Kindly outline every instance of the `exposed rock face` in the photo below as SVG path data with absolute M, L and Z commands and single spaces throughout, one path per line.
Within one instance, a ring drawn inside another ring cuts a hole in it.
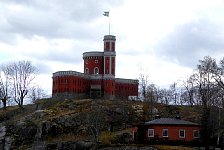
M 67 150 L 65 149 L 72 150 L 90 150 L 93 144 L 92 142 L 84 141 L 78 141 L 74 142 L 66 142 L 58 143 L 57 146 L 57 150 Z
M 37 130 L 34 140 L 32 147 L 32 150 L 45 150 L 46 148 L 45 142 L 44 141 L 42 137 L 42 124 L 38 126 L 37 129 Z
M 5 150 L 10 150 L 11 144 L 12 143 L 12 139 L 8 136 L 6 136 L 6 127 L 4 126 L 0 126 L 0 149 Z
M 68 142 L 64 142 L 54 143 L 48 144 L 46 149 L 57 150 L 90 150 L 93 145 L 93 143 L 92 142 L 84 141 L 66 141 Z
M 143 147 L 129 146 L 122 146 L 118 147 L 112 147 L 100 148 L 100 150 L 158 150 L 152 147 L 146 147 L 148 146 Z
M 0 149 L 28 149 L 33 150 L 56 149 L 61 149 L 87 150 L 91 148 L 94 143 L 85 141 L 88 140 L 96 141 L 96 135 L 99 135 L 103 131 L 116 131 L 125 129 L 131 126 L 133 122 L 137 123 L 141 118 L 142 113 L 142 108 L 133 108 L 125 102 L 119 102 L 100 100 L 92 100 L 88 99 L 78 101 L 74 100 L 54 101 L 46 101 L 46 103 L 40 103 L 37 108 L 41 108 L 44 110 L 36 110 L 35 105 L 26 106 L 22 109 L 14 107 L 8 109 L 0 112 L 0 129 Z
M 4 138 L 6 134 L 6 127 L 4 126 L 0 126 L 0 140 L 4 139 Z
M 6 127 L 5 126 L 1 126 L 0 129 L 0 149 L 4 149 L 5 145 L 5 139 L 6 131 Z

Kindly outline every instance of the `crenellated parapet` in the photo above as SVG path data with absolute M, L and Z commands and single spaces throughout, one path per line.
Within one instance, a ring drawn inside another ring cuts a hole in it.
M 87 59 L 85 58 L 90 59 L 97 59 L 97 57 L 98 57 L 102 56 L 100 57 L 104 56 L 104 52 L 93 51 L 91 52 L 84 52 L 83 55 L 83 59 Z
M 74 71 L 68 70 L 70 71 L 58 71 L 54 73 L 53 72 L 53 77 L 69 76 L 74 76 L 85 77 L 85 74 L 80 72 Z
M 118 83 L 123 83 L 134 84 L 138 84 L 139 83 L 138 80 L 130 79 L 117 78 L 114 80 Z

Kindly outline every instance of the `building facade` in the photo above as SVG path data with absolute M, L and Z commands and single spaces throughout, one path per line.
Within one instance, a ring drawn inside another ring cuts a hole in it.
M 167 142 L 165 143 L 174 141 L 177 142 L 188 143 L 192 142 L 197 143 L 201 142 L 200 131 L 201 131 L 201 127 L 199 124 L 188 121 L 175 118 L 159 118 L 146 122 L 142 125 L 133 128 L 133 138 L 138 139 L 138 141 L 142 141 L 154 144 L 154 143 L 161 142 L 159 143 Z M 138 137 L 136 136 L 138 133 Z
M 69 99 L 76 98 L 95 98 L 116 99 L 114 98 L 122 99 L 126 99 L 130 96 L 138 96 L 138 80 L 131 79 L 115 78 L 116 60 L 116 54 L 115 47 L 116 37 L 112 35 L 104 35 L 104 52 L 97 51 L 83 52 L 84 68 L 84 74 L 76 71 L 60 71 L 53 73 L 53 77 L 52 96 L 54 98 L 65 98 Z

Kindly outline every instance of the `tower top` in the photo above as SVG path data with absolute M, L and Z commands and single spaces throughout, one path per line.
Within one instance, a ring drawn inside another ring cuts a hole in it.
M 104 37 L 104 41 L 107 40 L 111 40 L 116 41 L 116 36 L 112 35 L 105 35 Z
M 111 52 L 115 53 L 115 47 L 116 37 L 113 35 L 105 35 L 103 40 L 104 42 L 104 52 Z

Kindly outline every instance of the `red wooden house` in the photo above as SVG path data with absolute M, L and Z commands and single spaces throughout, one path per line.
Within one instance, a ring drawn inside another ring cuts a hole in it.
M 180 142 L 184 143 L 195 142 L 199 142 L 200 140 L 200 132 L 201 128 L 199 124 L 188 121 L 182 120 L 179 118 L 157 118 L 157 119 L 146 122 L 142 125 L 139 125 L 136 129 L 136 126 L 133 131 L 134 139 L 140 142 L 148 142 L 152 143 L 161 142 Z

